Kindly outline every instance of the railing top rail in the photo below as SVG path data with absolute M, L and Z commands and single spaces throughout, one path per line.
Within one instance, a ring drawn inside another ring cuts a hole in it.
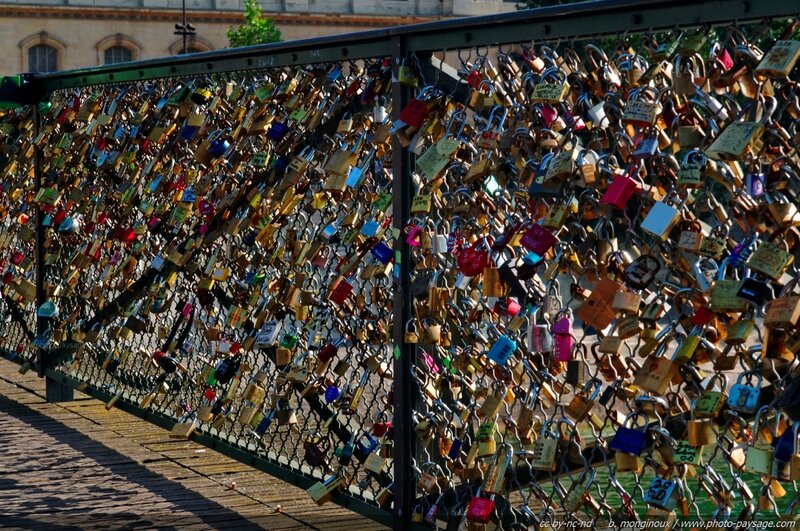
M 37 88 L 43 92 L 66 88 L 169 77 L 189 76 L 221 72 L 243 71 L 291 65 L 342 61 L 391 55 L 391 38 L 403 38 L 406 50 L 422 53 L 502 43 L 524 42 L 639 32 L 705 24 L 710 25 L 800 14 L 796 0 L 774 0 L 767 2 L 732 0 L 719 0 L 698 3 L 691 0 L 600 0 L 492 15 L 443 20 L 384 29 L 329 36 L 193 54 L 179 57 L 164 57 L 134 62 L 34 75 L 32 79 Z

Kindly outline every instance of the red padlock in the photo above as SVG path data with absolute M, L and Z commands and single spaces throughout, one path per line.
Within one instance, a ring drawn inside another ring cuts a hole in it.
M 333 343 L 329 342 L 328 344 L 323 347 L 318 351 L 317 356 L 321 363 L 327 363 L 336 355 L 338 351 L 338 347 Z
M 336 287 L 331 294 L 329 300 L 339 306 L 343 305 L 346 300 L 353 291 L 353 287 L 350 283 L 345 280 L 340 281 Z
M 387 434 L 389 430 L 393 427 L 391 422 L 375 422 L 373 425 L 373 435 L 376 437 L 381 437 Z
M 53 217 L 53 222 L 54 226 L 60 225 L 65 219 L 66 219 L 67 215 L 66 211 L 63 209 L 59 209 L 55 214 Z
M 494 512 L 495 506 L 494 495 L 490 498 L 480 497 L 480 489 L 477 494 L 470 499 L 467 511 L 467 519 L 472 522 L 480 523 L 484 524 L 489 523 Z
M 691 318 L 691 322 L 696 326 L 704 326 L 713 320 L 715 316 L 715 313 L 711 311 L 711 310 L 704 306 L 699 306 L 694 313 Z
M 204 199 L 199 201 L 198 208 L 202 216 L 208 219 L 214 216 L 215 212 L 215 208 L 213 204 L 208 201 Z
M 511 298 L 500 299 L 494 306 L 493 309 L 494 313 L 500 315 L 513 317 L 517 315 L 521 309 L 520 305 L 515 299 Z
M 481 85 L 482 79 L 480 72 L 477 70 L 473 70 L 466 76 L 465 80 L 471 88 L 476 89 Z
M 545 125 L 549 128 L 554 121 L 558 118 L 558 113 L 556 109 L 551 106 L 547 105 L 543 105 L 540 110 L 542 117 L 545 121 Z
M 617 209 L 621 210 L 625 209 L 630 199 L 639 189 L 638 183 L 626 175 L 622 175 L 615 178 L 602 197 L 601 202 L 612 206 Z
M 460 251 L 457 257 L 457 264 L 462 273 L 468 277 L 472 277 L 482 273 L 489 263 L 489 251 L 491 243 L 486 244 L 486 239 L 480 239 L 467 248 Z
M 135 241 L 137 237 L 133 229 L 131 228 L 125 228 L 121 226 L 117 226 L 113 229 L 112 238 L 124 243 L 131 243 Z
M 525 233 L 520 241 L 521 244 L 542 257 L 560 240 L 547 229 L 538 223 L 534 223 Z
M 399 115 L 399 119 L 406 124 L 415 128 L 419 128 L 428 115 L 429 111 L 425 102 L 418 99 L 411 99 L 405 107 L 401 111 Z

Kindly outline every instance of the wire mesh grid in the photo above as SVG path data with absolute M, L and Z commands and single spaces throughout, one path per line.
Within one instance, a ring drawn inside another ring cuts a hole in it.
M 53 93 L 42 121 L 44 183 L 47 239 L 45 282 L 47 298 L 56 308 L 39 340 L 49 351 L 51 364 L 80 381 L 179 422 L 177 430 L 190 426 L 294 472 L 317 479 L 336 473 L 347 478 L 349 494 L 377 505 L 376 494 L 391 483 L 391 443 L 385 439 L 391 417 L 390 321 L 392 295 L 390 213 L 391 162 L 380 127 L 386 118 L 388 71 L 385 60 L 99 87 Z

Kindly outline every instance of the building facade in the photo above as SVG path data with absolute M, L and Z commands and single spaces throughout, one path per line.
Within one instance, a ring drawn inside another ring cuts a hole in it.
M 174 34 L 174 24 L 182 21 L 181 0 L 39 0 L 33 3 L 0 0 L 0 34 L 5 42 L 6 53 L 0 55 L 0 75 L 70 69 L 179 54 L 183 48 L 182 37 Z M 261 0 L 265 15 L 272 17 L 282 34 L 284 41 L 373 29 L 445 18 L 496 13 L 515 10 L 515 3 L 501 0 Z M 243 0 L 186 0 L 187 21 L 197 28 L 197 34 L 189 39 L 189 52 L 204 51 L 228 47 L 227 28 L 242 24 Z

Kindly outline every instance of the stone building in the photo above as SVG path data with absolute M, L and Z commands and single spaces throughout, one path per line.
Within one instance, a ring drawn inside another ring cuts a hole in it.
M 182 37 L 174 34 L 174 24 L 181 21 L 181 0 L 0 0 L 0 33 L 3 37 L 6 53 L 0 55 L 0 76 L 24 72 L 62 70 L 177 54 L 183 51 Z M 290 40 L 373 29 L 445 18 L 489 14 L 514 10 L 516 3 L 502 0 L 261 0 L 265 14 L 273 18 L 281 32 L 284 40 Z M 189 51 L 204 51 L 227 47 L 226 29 L 242 22 L 243 0 L 186 0 L 187 21 L 197 28 L 197 35 L 189 40 Z

